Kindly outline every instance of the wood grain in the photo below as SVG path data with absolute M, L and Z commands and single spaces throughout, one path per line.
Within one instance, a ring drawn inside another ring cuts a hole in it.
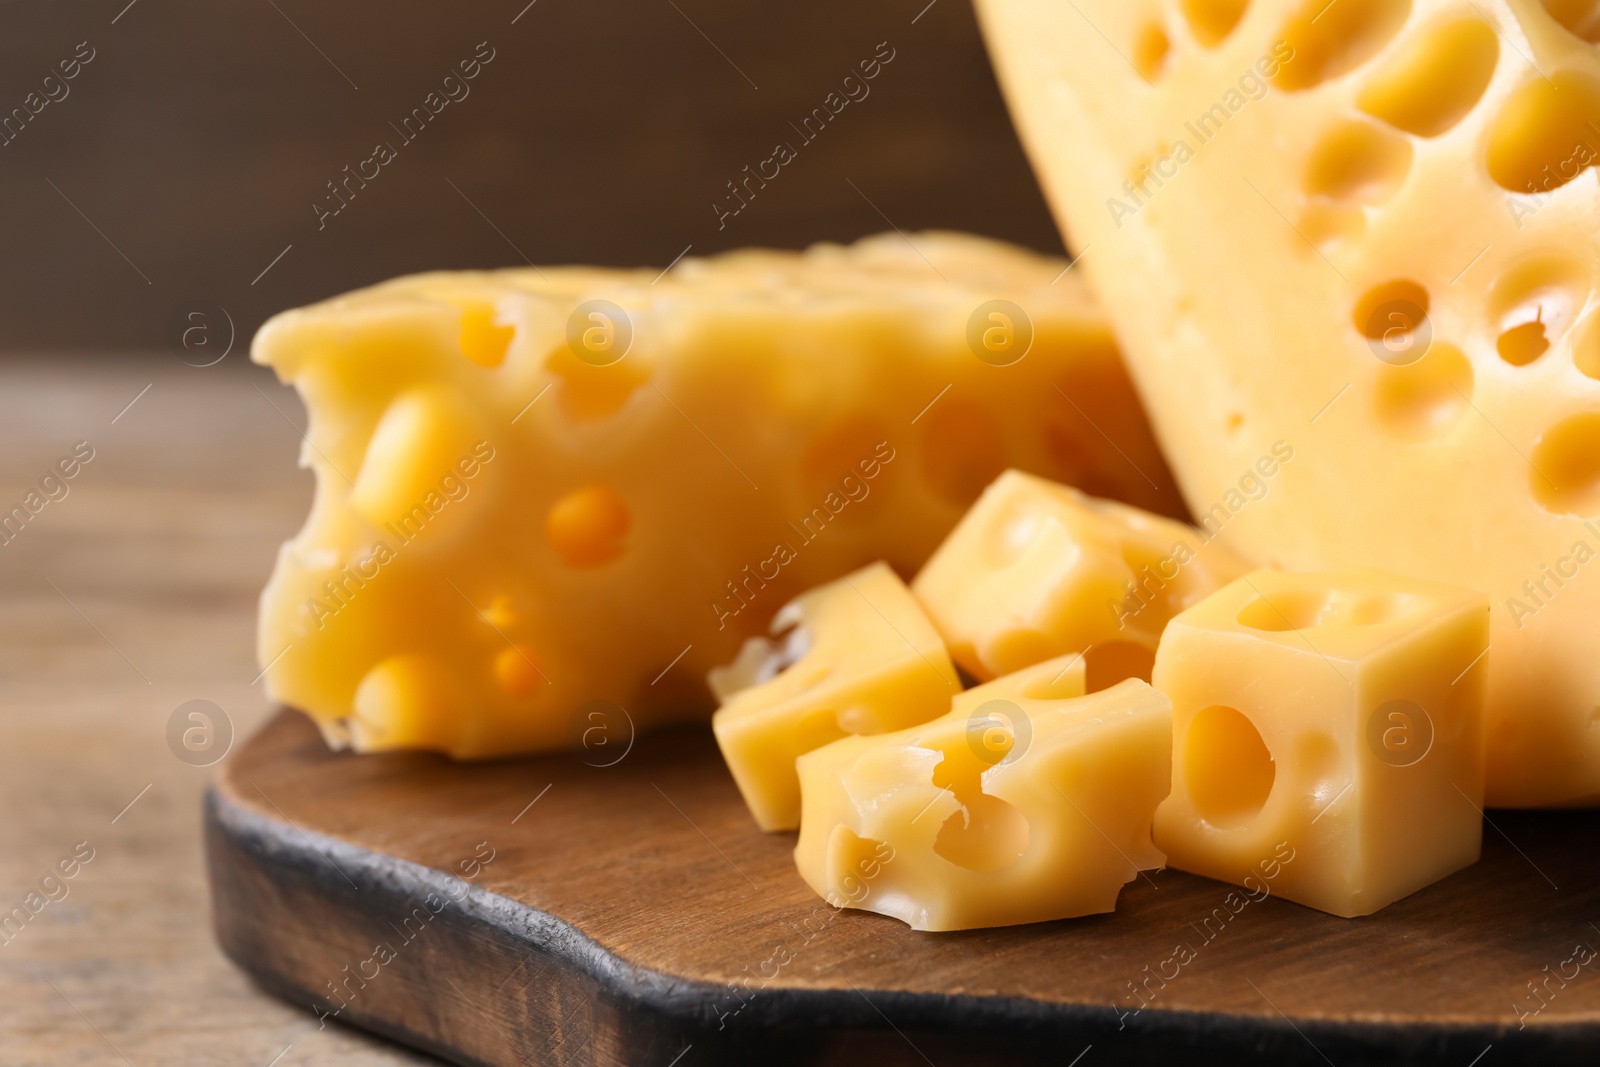
M 50 503 L 0 554 L 0 912 L 11 910 L 79 840 L 96 850 L 60 900 L 50 903 L 0 948 L 0 1063 L 10 1067 L 156 1067 L 263 1067 L 282 1054 L 275 1067 L 389 1067 L 433 1061 L 346 1027 L 320 1029 L 311 1013 L 265 994 L 218 950 L 210 927 L 200 831 L 201 793 L 212 771 L 177 760 L 164 740 L 168 717 L 179 704 L 197 697 L 214 701 L 230 716 L 241 740 L 271 714 L 258 684 L 253 642 L 255 602 L 281 541 L 303 520 L 312 492 L 312 477 L 295 466 L 303 417 L 292 391 L 280 390 L 266 372 L 228 361 L 206 370 L 123 352 L 113 359 L 0 360 L 0 497 L 9 508 L 74 441 L 88 440 L 97 452 L 63 499 Z
M 792 870 L 793 835 L 757 831 L 704 728 L 640 736 L 625 759 L 601 769 L 570 755 L 465 766 L 424 754 L 358 756 L 328 752 L 306 719 L 285 711 L 226 765 L 207 799 L 207 838 L 218 936 L 231 957 L 290 999 L 467 1063 L 613 1064 L 782 1063 L 1066 1063 L 1090 1045 L 1098 1062 L 1468 1063 L 1491 1045 L 1497 1062 L 1591 1063 L 1600 1033 L 1600 960 L 1545 994 L 1543 1009 L 1521 1021 L 1512 1004 L 1539 1006 L 1525 985 L 1557 970 L 1578 943 L 1600 945 L 1600 862 L 1589 848 L 1600 820 L 1594 813 L 1494 813 L 1482 863 L 1364 920 L 1341 920 L 1272 897 L 1247 905 L 1207 940 L 1199 925 L 1223 903 L 1227 886 L 1169 870 L 1130 884 L 1113 916 L 946 935 L 917 934 L 889 918 L 822 907 Z M 1141 1012 L 1130 990 L 1182 943 L 1197 951 Z M 422 906 L 416 932 L 399 924 Z M 461 862 L 492 853 L 481 869 Z

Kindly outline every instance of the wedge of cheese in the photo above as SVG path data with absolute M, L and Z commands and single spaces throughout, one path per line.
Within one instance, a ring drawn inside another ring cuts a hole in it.
M 1600 184 L 1600 64 L 1593 4 L 1530 0 L 1228 0 L 979 0 L 978 6 L 1014 114 L 1048 194 L 1114 324 L 1190 506 L 1201 521 L 1219 507 L 1228 520 L 1221 536 L 1259 564 L 1314 570 L 1369 566 L 1481 591 L 1493 603 L 1487 736 L 1487 802 L 1499 806 L 1576 805 L 1600 802 L 1600 655 L 1600 491 Z M 1296 454 L 1259 500 L 1240 494 L 1240 478 L 1279 440 Z
M 299 389 L 310 415 L 301 459 L 316 472 L 316 495 L 307 524 L 283 549 L 261 605 L 258 652 L 273 696 L 314 716 L 331 742 L 366 749 L 429 747 L 467 758 L 568 746 L 591 732 L 597 700 L 612 735 L 659 721 L 709 715 L 713 703 L 702 679 L 799 592 L 881 558 L 909 576 L 994 475 L 1012 465 L 1170 514 L 1182 510 L 1105 326 L 1065 263 L 986 240 L 952 234 L 892 235 L 797 254 L 755 251 L 681 262 L 665 273 L 572 268 L 413 276 L 274 318 L 257 334 L 252 355 Z

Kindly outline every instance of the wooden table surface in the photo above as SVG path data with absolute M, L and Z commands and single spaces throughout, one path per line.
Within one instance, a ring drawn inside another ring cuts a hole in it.
M 207 699 L 223 708 L 241 738 L 269 715 L 252 651 L 255 599 L 271 568 L 276 547 L 302 521 L 311 496 L 311 475 L 295 466 L 304 414 L 293 395 L 235 353 L 216 366 L 196 370 L 167 355 L 93 360 L 61 357 L 0 363 L 0 511 L 9 511 L 76 442 L 88 441 L 94 456 L 0 553 L 0 914 L 22 905 L 63 857 L 86 841 L 94 856 L 72 879 L 44 886 L 54 898 L 12 936 L 0 929 L 0 1064 L 13 1065 L 103 1064 L 364 1065 L 434 1062 L 348 1029 L 319 1026 L 311 1014 L 266 996 L 221 955 L 212 938 L 201 852 L 199 796 L 210 771 L 180 761 L 165 741 L 168 716 L 186 700 Z

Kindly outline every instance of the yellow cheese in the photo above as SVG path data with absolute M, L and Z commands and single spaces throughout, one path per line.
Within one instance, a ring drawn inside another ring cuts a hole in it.
M 1230 520 L 1223 537 L 1258 564 L 1305 570 L 1369 566 L 1481 590 L 1491 599 L 1495 650 L 1490 671 L 1488 801 L 1501 806 L 1600 802 L 1600 575 L 1587 573 L 1600 548 L 1600 253 L 1600 68 L 1594 4 L 1564 0 L 1270 0 L 1176 4 L 1151 0 L 981 0 L 978 4 L 1008 97 L 1044 186 L 1116 328 L 1190 506 L 1203 519 L 1269 444 L 1283 439 L 1297 451 L 1267 495 Z
M 1171 787 L 1171 717 L 1169 700 L 1140 680 L 1132 680 L 1084 697 L 1084 660 L 1075 654 L 1039 664 L 962 693 L 944 718 L 896 733 L 845 738 L 803 756 L 797 761 L 804 804 L 795 863 L 808 884 L 831 903 L 890 915 L 920 930 L 953 930 L 1034 922 L 1111 911 L 1124 883 L 1163 862 L 1149 835 L 1155 808 Z
M 1482 594 L 1367 570 L 1328 573 L 1256 572 L 1228 586 L 1172 620 L 1161 642 L 1154 670 L 1155 685 L 1173 701 L 1173 788 L 1155 816 L 1154 837 L 1173 867 L 1259 889 L 1263 863 L 1282 862 L 1272 889 L 1292 900 L 1344 917 L 1368 914 L 1477 860 L 1481 841 L 1484 701 L 1489 627 L 1489 607 Z
M 1172 616 L 1249 569 L 1233 553 L 1194 528 L 1116 502 L 1091 498 L 1073 489 L 1010 470 L 990 485 L 917 575 L 912 588 L 947 641 L 954 660 L 977 679 L 989 679 L 1071 651 L 1085 654 L 1088 691 L 1092 693 L 1131 676 L 1150 681 L 1150 668 L 1162 630 Z
M 257 335 L 252 355 L 298 388 L 310 414 L 302 458 L 318 475 L 308 523 L 283 549 L 262 601 L 258 650 L 273 696 L 314 716 L 331 742 L 366 749 L 426 746 L 466 758 L 565 746 L 587 732 L 596 700 L 615 734 L 672 718 L 707 717 L 712 703 L 702 679 L 798 592 L 881 558 L 910 575 L 990 479 L 1014 465 L 1168 512 L 1181 510 L 1107 331 L 1066 264 L 991 241 L 951 234 L 890 235 L 797 253 L 751 251 L 683 261 L 665 273 L 571 268 L 412 276 L 274 318 Z
M 787 604 L 772 620 L 773 639 L 751 637 L 732 664 L 709 672 L 710 687 L 723 703 L 711 722 L 721 751 L 755 819 L 763 830 L 795 829 L 799 824 L 801 802 L 794 760 L 804 753 L 851 734 L 872 735 L 920 724 L 948 712 L 961 683 L 940 638 L 904 584 L 886 564 L 878 563 L 809 591 Z

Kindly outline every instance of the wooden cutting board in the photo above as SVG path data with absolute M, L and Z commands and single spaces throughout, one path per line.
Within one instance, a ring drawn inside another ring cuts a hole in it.
M 463 765 L 422 753 L 364 756 L 330 753 L 307 720 L 286 710 L 232 756 L 209 789 L 204 818 L 217 938 L 231 957 L 272 991 L 308 1009 L 468 1064 L 898 1064 L 1305 1063 L 1594 1064 L 1600 1049 L 1600 823 L 1597 813 L 1489 813 L 1482 863 L 1364 920 L 1341 920 L 1271 897 L 1207 925 L 1229 888 L 1173 870 L 1130 883 L 1113 915 L 1005 929 L 921 935 L 886 917 L 825 907 L 792 869 L 793 834 L 762 834 L 749 818 L 705 728 L 641 736 L 609 767 L 568 755 Z M 1141 1011 L 1132 984 L 1155 991 Z M 1181 967 L 1170 962 L 1181 944 L 1194 953 Z

